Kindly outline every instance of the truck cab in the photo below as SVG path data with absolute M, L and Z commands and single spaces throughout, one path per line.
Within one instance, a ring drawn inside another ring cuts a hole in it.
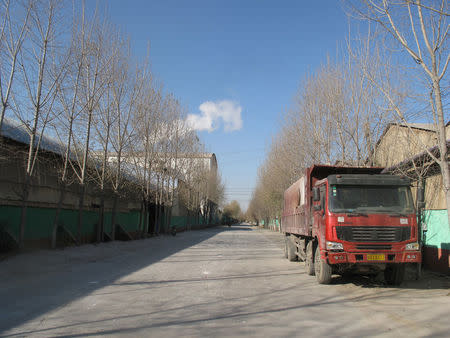
M 406 263 L 421 261 L 418 240 L 417 222 L 409 179 L 403 177 L 383 175 L 345 174 L 333 174 L 324 179 L 317 181 L 313 188 L 313 222 L 312 231 L 313 237 L 318 239 L 315 261 L 315 272 L 319 282 L 328 282 L 332 273 L 341 273 L 347 271 L 353 271 L 361 273 L 376 273 L 384 269 L 386 281 L 390 284 L 398 284 L 402 282 Z

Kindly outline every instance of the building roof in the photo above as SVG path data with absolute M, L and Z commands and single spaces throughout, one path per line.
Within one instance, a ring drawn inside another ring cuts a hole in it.
M 214 158 L 216 154 L 212 153 L 177 153 L 176 156 L 179 158 Z M 175 155 L 176 154 L 173 152 L 169 154 Z M 163 153 L 159 153 L 157 154 L 164 155 L 164 153 Z
M 2 127 L 0 131 L 0 135 L 6 138 L 22 144 L 29 145 L 30 143 L 30 134 L 26 126 L 21 121 L 5 118 L 4 119 Z M 65 156 L 66 147 L 63 143 L 45 135 L 42 136 L 39 147 L 40 152 L 42 150 L 56 154 L 61 156 Z M 135 172 L 136 168 L 123 162 L 122 167 L 122 175 L 127 180 L 135 183 L 139 181 L 139 178 Z M 100 168 L 101 162 L 91 157 L 90 166 Z M 75 154 L 71 150 L 70 156 L 71 160 L 76 160 Z M 38 145 L 40 134 L 38 134 L 35 140 L 35 146 Z M 151 187 L 156 190 L 156 185 L 154 182 L 150 182 Z
M 430 155 L 430 152 L 434 157 L 440 158 L 440 153 L 439 146 L 437 145 L 428 149 L 409 158 L 404 160 L 397 164 L 390 167 L 386 168 L 382 171 L 383 174 L 388 173 L 394 174 L 399 173 L 405 174 L 411 171 L 416 167 L 420 168 L 426 166 L 428 168 L 424 176 L 432 176 L 440 173 L 440 167 L 438 163 L 436 163 Z M 450 155 L 448 152 L 450 149 L 450 139 L 446 140 L 447 152 L 447 156 Z M 411 178 L 417 179 L 416 175 L 412 172 Z
M 403 124 L 400 126 L 404 126 L 409 127 L 415 129 L 419 129 L 431 131 L 435 132 L 435 125 L 430 123 L 409 123 L 407 124 Z
M 415 129 L 433 132 L 436 132 L 435 124 L 431 123 L 400 123 L 390 122 L 386 127 L 384 131 L 382 137 L 381 135 L 380 140 L 388 130 L 393 126 L 395 126 Z M 450 126 L 450 121 L 446 123 L 446 127 Z
M 374 148 L 371 152 L 373 152 L 378 145 L 379 145 L 390 128 L 394 126 L 398 126 L 399 127 L 416 129 L 431 132 L 436 132 L 435 125 L 436 124 L 428 123 L 403 123 L 391 122 L 387 124 L 387 125 L 383 131 L 383 132 L 377 141 Z M 450 125 L 450 121 L 448 121 L 445 127 L 447 127 Z
M 435 132 L 435 128 L 434 124 L 428 123 L 398 123 L 392 122 L 387 125 L 382 134 L 377 142 L 377 144 L 379 144 L 390 128 L 394 126 L 406 128 L 410 128 L 420 130 L 432 132 Z
M 14 141 L 28 145 L 30 144 L 30 134 L 26 126 L 21 122 L 16 120 L 10 119 L 5 117 L 3 123 L 0 133 L 4 138 L 10 139 Z M 59 155 L 64 156 L 65 152 L 65 146 L 60 142 L 52 138 L 45 135 L 42 135 L 39 147 L 41 151 L 42 150 L 55 153 Z M 38 134 L 35 140 L 35 146 L 38 146 L 40 134 Z
M 216 154 L 212 153 L 186 153 L 178 152 L 180 153 L 170 152 L 165 153 L 161 152 L 155 152 L 154 154 L 158 156 L 162 156 L 173 155 L 173 157 L 182 158 L 214 158 Z M 131 153 L 123 152 L 121 153 L 125 156 L 135 156 L 139 157 L 140 156 L 144 156 L 144 152 L 140 151 L 142 152 L 135 152 Z M 109 156 L 115 156 L 118 154 L 115 152 L 110 151 L 112 152 L 109 152 Z

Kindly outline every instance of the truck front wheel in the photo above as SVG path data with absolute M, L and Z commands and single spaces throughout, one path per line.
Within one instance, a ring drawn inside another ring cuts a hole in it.
M 308 242 L 306 247 L 306 251 L 305 268 L 307 275 L 314 275 L 315 271 L 314 267 L 313 252 L 313 242 L 312 240 Z
M 332 273 L 332 269 L 330 265 L 323 259 L 321 258 L 319 245 L 317 246 L 315 254 L 315 264 L 314 262 L 315 272 L 316 278 L 319 284 L 329 284 L 331 281 Z
M 384 275 L 386 283 L 389 285 L 399 286 L 403 281 L 405 273 L 405 265 L 403 264 L 390 264 L 392 265 L 388 265 L 384 271 Z

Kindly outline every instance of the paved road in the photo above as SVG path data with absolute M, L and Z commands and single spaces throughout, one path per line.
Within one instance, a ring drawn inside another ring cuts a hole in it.
M 331 285 L 318 285 L 313 277 L 304 275 L 302 263 L 289 262 L 283 258 L 283 237 L 278 233 L 242 225 L 230 228 L 222 227 L 182 233 L 174 237 L 162 237 L 130 242 L 104 243 L 98 246 L 90 245 L 58 251 L 43 251 L 11 257 L 0 262 L 0 336 L 10 337 L 19 336 L 113 336 L 192 337 L 241 336 L 262 337 L 329 336 L 386 336 L 390 337 L 417 336 L 448 336 L 450 331 L 450 279 L 428 274 L 419 282 L 408 281 L 400 288 L 385 287 L 382 282 L 359 278 L 346 279 L 336 276 Z

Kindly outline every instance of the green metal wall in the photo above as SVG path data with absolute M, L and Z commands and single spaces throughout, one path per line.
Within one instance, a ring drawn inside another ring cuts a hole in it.
M 265 227 L 269 227 L 273 229 L 273 230 L 280 231 L 280 221 L 277 217 L 276 219 L 270 219 L 266 224 L 265 220 L 261 220 L 260 223 L 261 225 Z
M 27 207 L 26 222 L 24 240 L 31 240 L 51 238 L 53 229 L 53 225 L 55 214 L 55 209 L 47 208 L 43 208 Z M 19 230 L 21 207 L 11 206 L 0 206 L 0 224 L 7 227 L 12 234 L 19 239 Z M 120 224 L 127 232 L 133 232 L 138 230 L 139 222 L 139 211 L 133 211 L 126 213 L 117 213 L 117 224 Z M 83 215 L 82 236 L 94 236 L 96 231 L 96 227 L 99 217 L 98 211 L 84 210 Z M 77 223 L 78 221 L 78 211 L 74 210 L 62 209 L 59 216 L 60 223 L 64 225 L 72 234 L 76 235 L 78 231 Z M 105 232 L 111 233 L 111 212 L 106 212 L 104 216 L 104 224 Z
M 425 237 L 425 245 L 442 249 L 450 250 L 450 230 L 448 222 L 447 210 L 425 210 L 424 212 L 423 219 L 427 226 L 427 229 Z
M 171 227 L 175 227 L 177 230 L 181 230 L 185 229 L 189 226 L 196 225 L 198 220 L 199 225 L 208 225 L 208 219 L 207 217 L 199 216 L 201 217 L 193 216 L 172 216 L 170 225 Z M 218 224 L 220 223 L 220 219 L 216 214 L 211 220 L 211 224 Z
M 52 208 L 47 208 L 27 207 L 26 220 L 24 236 L 25 246 L 42 246 L 49 245 L 53 234 L 53 226 L 56 210 Z M 18 240 L 20 236 L 20 221 L 22 208 L 17 206 L 0 206 L 0 228 L 4 228 Z M 99 210 L 83 210 L 83 219 L 81 232 L 82 242 L 89 242 L 95 240 L 99 215 Z M 179 231 L 196 228 L 208 225 L 208 221 L 207 217 L 187 216 L 171 216 L 170 225 L 175 227 Z M 139 232 L 140 210 L 125 212 L 118 212 L 116 216 L 116 224 L 119 224 L 126 231 L 131 234 Z M 59 216 L 59 224 L 64 226 L 75 238 L 78 236 L 78 210 L 62 209 Z M 13 248 L 12 243 L 10 238 L 0 231 L 0 251 L 4 251 Z M 112 234 L 111 218 L 112 218 L 111 212 L 104 212 L 104 229 L 105 233 Z M 168 231 L 168 227 L 164 225 L 165 215 L 163 211 L 158 226 L 158 232 Z M 220 219 L 216 214 L 211 220 L 211 224 L 220 224 Z

